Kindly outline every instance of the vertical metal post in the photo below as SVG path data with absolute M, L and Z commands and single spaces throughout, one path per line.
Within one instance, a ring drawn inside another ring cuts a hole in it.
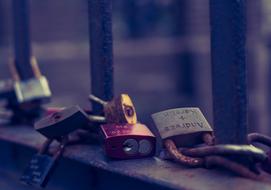
M 89 10 L 89 19 L 90 49 L 91 71 L 91 85 L 92 93 L 97 96 L 107 101 L 113 98 L 113 48 L 112 41 L 113 43 L 112 34 L 112 0 L 88 0 Z M 102 111 L 102 106 L 94 103 L 93 108 L 94 113 L 98 113 Z
M 16 68 L 21 80 L 26 80 L 34 77 L 34 74 L 30 63 L 31 59 L 31 47 L 30 32 L 29 11 L 29 1 L 27 0 L 13 0 L 12 2 L 13 12 L 13 16 L 14 46 L 15 60 L 15 64 Z
M 191 51 L 185 51 L 176 55 L 176 62 L 178 62 L 178 84 L 179 88 L 178 91 L 180 94 L 184 94 L 194 98 L 195 94 L 195 84 L 194 67 L 194 63 L 193 56 Z M 170 11 L 172 15 L 173 19 L 173 35 L 176 37 L 182 37 L 183 39 L 188 36 L 188 23 L 186 19 L 188 14 L 189 8 L 189 2 L 187 1 L 173 1 L 171 7 Z M 180 44 L 176 44 L 177 47 Z
M 246 0 L 210 0 L 210 11 L 211 33 L 211 50 L 213 95 L 214 111 L 214 118 L 215 132 L 217 140 L 217 143 L 223 143 L 246 144 L 247 124 L 247 95 L 246 72 L 246 59 L 245 54 L 246 34 L 246 19 L 245 8 Z

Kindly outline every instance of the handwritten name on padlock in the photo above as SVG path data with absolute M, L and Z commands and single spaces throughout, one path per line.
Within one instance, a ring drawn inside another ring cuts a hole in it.
M 160 112 L 151 115 L 158 129 L 160 134 L 163 139 L 174 136 L 189 134 L 197 132 L 212 132 L 212 129 L 202 113 L 199 108 L 178 108 L 174 109 L 171 109 Z

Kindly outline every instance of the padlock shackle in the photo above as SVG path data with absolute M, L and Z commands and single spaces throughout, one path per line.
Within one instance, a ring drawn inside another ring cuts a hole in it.
M 46 140 L 42 145 L 42 146 L 38 152 L 38 154 L 46 154 L 44 153 L 48 152 L 48 150 L 50 146 L 53 141 L 53 139 L 46 139 Z
M 185 155 L 180 152 L 176 146 L 173 140 L 169 139 L 168 139 L 166 140 L 165 140 L 164 144 L 170 155 L 174 160 L 184 165 L 191 167 L 203 167 L 204 163 L 204 160 L 201 158 L 193 158 Z
M 202 137 L 203 141 L 206 145 L 211 146 L 215 144 L 214 139 L 215 141 L 215 138 L 212 132 L 204 132 L 202 135 Z
M 33 56 L 31 56 L 31 58 L 30 63 L 34 74 L 35 78 L 41 78 L 42 76 L 40 69 L 38 65 L 37 59 Z
M 21 78 L 16 68 L 16 66 L 14 60 L 12 60 L 8 62 L 9 69 L 13 80 L 16 81 L 20 81 L 21 79 Z
M 66 146 L 69 142 L 69 138 L 68 136 L 64 136 L 63 138 L 62 136 L 59 147 L 57 151 L 53 156 L 54 160 L 56 161 L 60 160 L 59 159 L 62 155 L 66 147 Z
M 92 94 L 90 94 L 88 98 L 89 98 L 90 101 L 95 102 L 104 106 L 106 106 L 108 102 L 105 101 Z
M 95 122 L 102 123 L 106 123 L 106 118 L 102 116 L 92 115 L 90 115 L 88 116 L 90 121 Z

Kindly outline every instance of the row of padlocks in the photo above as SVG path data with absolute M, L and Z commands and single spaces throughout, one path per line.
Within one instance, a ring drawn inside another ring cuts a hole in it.
M 22 173 L 21 180 L 25 184 L 45 187 L 49 181 L 51 175 L 64 152 L 66 147 L 74 145 L 78 145 L 98 143 L 103 149 L 104 155 L 114 160 L 137 159 L 141 159 L 149 157 L 155 157 L 177 163 L 187 167 L 196 168 L 205 168 L 210 169 L 215 168 L 226 169 L 235 175 L 261 181 L 270 180 L 271 168 L 271 153 L 255 146 L 256 142 L 271 147 L 271 138 L 261 134 L 255 133 L 247 135 L 247 139 L 248 145 L 232 144 L 217 144 L 215 134 L 199 108 L 176 108 L 167 110 L 152 114 L 152 118 L 159 135 L 154 135 L 150 129 L 138 120 L 135 107 L 132 100 L 128 94 L 121 94 L 108 101 L 103 100 L 95 94 L 91 94 L 88 98 L 93 105 L 98 104 L 102 107 L 102 111 L 98 113 L 91 110 L 83 109 L 76 105 L 70 107 L 62 108 L 53 107 L 53 108 L 43 106 L 52 96 L 47 79 L 41 73 L 35 59 L 32 57 L 29 65 L 22 64 L 21 66 L 27 66 L 30 70 L 30 75 L 26 74 L 18 65 L 18 59 L 10 63 L 10 68 L 12 79 L 0 82 L 0 98 L 5 102 L 1 116 L 1 120 L 5 120 L 9 124 L 14 124 L 18 125 L 26 124 L 34 127 L 35 130 L 41 134 L 47 139 L 39 150 L 32 158 Z M 163 150 L 156 155 L 156 144 L 162 138 Z M 58 147 L 51 152 L 52 143 L 57 143 Z M 105 88 L 102 85 L 98 88 Z
M 89 95 L 89 100 L 103 105 L 103 112 L 99 115 L 94 115 L 90 110 L 84 110 L 77 105 L 66 108 L 53 108 L 41 109 L 42 113 L 37 115 L 29 113 L 37 113 L 34 102 L 39 102 L 50 97 L 47 82 L 41 82 L 40 78 L 21 82 L 13 81 L 13 88 L 3 94 L 14 94 L 7 96 L 7 109 L 10 109 L 9 104 L 17 105 L 13 108 L 13 117 L 6 117 L 7 121 L 19 123 L 34 124 L 34 129 L 47 138 L 38 152 L 32 158 L 23 173 L 21 179 L 25 184 L 36 185 L 45 187 L 50 177 L 66 147 L 76 144 L 90 144 L 99 142 L 103 148 L 105 155 L 112 159 L 137 159 L 155 156 L 156 143 L 157 139 L 147 126 L 138 121 L 135 108 L 131 99 L 128 94 L 122 94 L 114 98 L 108 102 L 104 101 L 93 95 Z M 162 139 L 164 148 L 157 156 L 162 159 L 171 160 L 186 166 L 196 168 L 200 167 L 209 168 L 217 167 L 226 169 L 240 176 L 260 180 L 265 180 L 267 176 L 266 172 L 271 174 L 271 161 L 270 152 L 266 153 L 252 144 L 258 142 L 271 147 L 271 138 L 267 136 L 255 133 L 248 135 L 248 141 L 251 145 L 236 145 L 232 144 L 220 145 L 216 145 L 213 130 L 199 108 L 178 108 L 159 112 L 152 115 L 153 120 Z M 55 140 L 58 144 L 58 148 L 53 152 L 49 152 L 50 146 Z M 20 121 L 16 115 L 20 115 Z M 20 113 L 15 109 L 20 109 Z M 28 113 L 22 115 L 21 112 Z

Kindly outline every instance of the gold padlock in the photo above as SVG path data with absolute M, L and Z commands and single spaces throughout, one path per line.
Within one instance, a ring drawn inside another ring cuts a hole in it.
M 120 95 L 108 102 L 104 101 L 97 97 L 91 94 L 89 97 L 90 101 L 92 101 L 100 104 L 103 105 L 104 114 L 106 122 L 109 123 L 123 124 L 125 123 L 132 124 L 136 124 L 137 122 L 137 117 L 136 113 L 135 108 L 131 99 L 128 94 L 122 94 Z M 101 118 L 98 119 L 102 120 Z

